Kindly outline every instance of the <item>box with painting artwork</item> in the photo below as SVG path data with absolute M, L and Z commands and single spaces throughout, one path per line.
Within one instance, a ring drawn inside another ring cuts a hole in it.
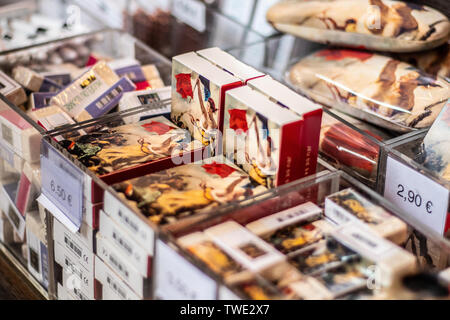
M 221 69 L 205 59 L 192 52 L 173 57 L 172 76 L 172 103 L 171 118 L 174 123 L 180 127 L 188 130 L 194 139 L 201 141 L 205 145 L 210 145 L 214 148 L 220 146 L 220 141 L 216 141 L 219 131 L 221 131 L 223 126 L 223 110 L 225 94 L 227 90 L 243 85 L 242 81 Z
M 224 147 L 224 154 L 245 170 L 252 179 L 265 186 L 270 188 L 284 184 L 301 178 L 303 172 L 302 149 L 294 147 L 300 145 L 303 128 L 303 119 L 292 111 L 288 110 L 269 100 L 266 96 L 246 86 L 228 91 L 225 100 Z

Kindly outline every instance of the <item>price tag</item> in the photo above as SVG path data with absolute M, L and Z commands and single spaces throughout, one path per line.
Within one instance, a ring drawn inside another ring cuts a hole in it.
M 449 190 L 426 176 L 406 165 L 388 156 L 387 162 L 386 177 L 384 196 L 386 198 L 417 219 L 443 236 L 446 222 L 449 199 Z
M 205 4 L 199 1 L 195 0 L 173 0 L 172 10 L 172 14 L 177 18 L 183 22 L 200 32 L 204 32 L 206 29 L 206 8 Z
M 155 296 L 160 299 L 167 300 L 212 300 L 216 299 L 217 285 L 215 281 L 210 278 L 171 248 L 161 240 L 157 240 L 156 247 L 156 262 Z
M 64 214 L 77 230 L 81 227 L 83 210 L 83 172 L 67 159 L 57 152 L 47 141 L 43 140 L 41 159 L 41 169 L 42 193 Z M 72 230 L 73 226 L 65 226 Z

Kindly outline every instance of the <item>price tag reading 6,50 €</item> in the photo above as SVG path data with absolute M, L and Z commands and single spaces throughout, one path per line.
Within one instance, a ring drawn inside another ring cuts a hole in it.
M 83 172 L 79 169 L 71 162 L 63 157 L 57 150 L 46 141 L 42 139 L 41 166 L 42 192 L 79 230 L 82 221 L 83 189 Z
M 387 163 L 384 196 L 400 208 L 440 234 L 444 234 L 447 216 L 447 211 L 449 199 L 449 190 L 421 173 L 404 164 L 388 156 Z

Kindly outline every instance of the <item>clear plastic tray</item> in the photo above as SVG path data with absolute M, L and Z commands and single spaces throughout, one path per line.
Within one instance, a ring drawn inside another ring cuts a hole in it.
M 168 227 L 158 241 L 170 242 L 172 249 L 182 256 L 186 257 L 187 264 L 191 264 L 204 272 L 204 277 L 211 279 L 216 282 L 220 292 L 226 286 L 220 276 L 209 269 L 199 260 L 176 242 L 178 238 L 200 231 L 229 220 L 233 220 L 244 225 L 256 219 L 291 208 L 297 205 L 310 201 L 322 207 L 325 199 L 329 195 L 350 187 L 373 203 L 382 207 L 408 224 L 408 239 L 403 246 L 417 256 L 421 265 L 425 270 L 437 268 L 442 270 L 450 263 L 448 259 L 450 252 L 450 241 L 446 239 L 407 213 L 401 210 L 378 194 L 342 171 L 338 171 L 320 176 L 312 176 L 270 191 L 265 195 L 260 195 L 252 199 L 248 199 L 243 203 L 239 203 L 224 207 L 202 221 L 176 229 Z M 429 253 L 439 255 L 445 262 L 438 266 L 428 260 Z M 247 298 L 233 288 L 227 288 L 233 291 L 235 297 Z M 420 241 L 420 250 L 416 244 L 410 245 L 414 241 Z M 161 271 L 156 270 L 154 277 L 161 276 Z M 270 289 L 277 293 L 276 287 Z M 439 249 L 431 253 L 426 250 L 435 250 Z M 186 266 L 180 265 L 180 270 Z M 185 284 L 189 285 L 187 279 Z M 157 254 L 156 259 L 160 258 Z M 155 283 L 159 282 L 155 279 Z

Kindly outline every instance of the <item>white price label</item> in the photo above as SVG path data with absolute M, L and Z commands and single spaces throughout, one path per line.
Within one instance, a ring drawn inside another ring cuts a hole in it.
M 72 163 L 57 152 L 47 141 L 43 141 L 43 153 L 41 156 L 41 170 L 42 192 L 78 229 L 81 227 L 83 210 L 83 172 Z
M 157 240 L 156 247 L 156 261 L 155 296 L 160 299 L 167 300 L 212 300 L 216 299 L 217 285 L 215 281 L 210 278 L 205 274 L 176 252 L 176 251 L 160 240 Z
M 195 0 L 173 0 L 172 11 L 173 16 L 200 32 L 204 32 L 206 29 L 206 8 L 205 4 L 199 1 Z
M 426 176 L 406 165 L 388 156 L 387 163 L 384 196 L 386 198 L 417 219 L 443 236 L 447 217 L 447 212 L 449 200 L 449 190 Z

